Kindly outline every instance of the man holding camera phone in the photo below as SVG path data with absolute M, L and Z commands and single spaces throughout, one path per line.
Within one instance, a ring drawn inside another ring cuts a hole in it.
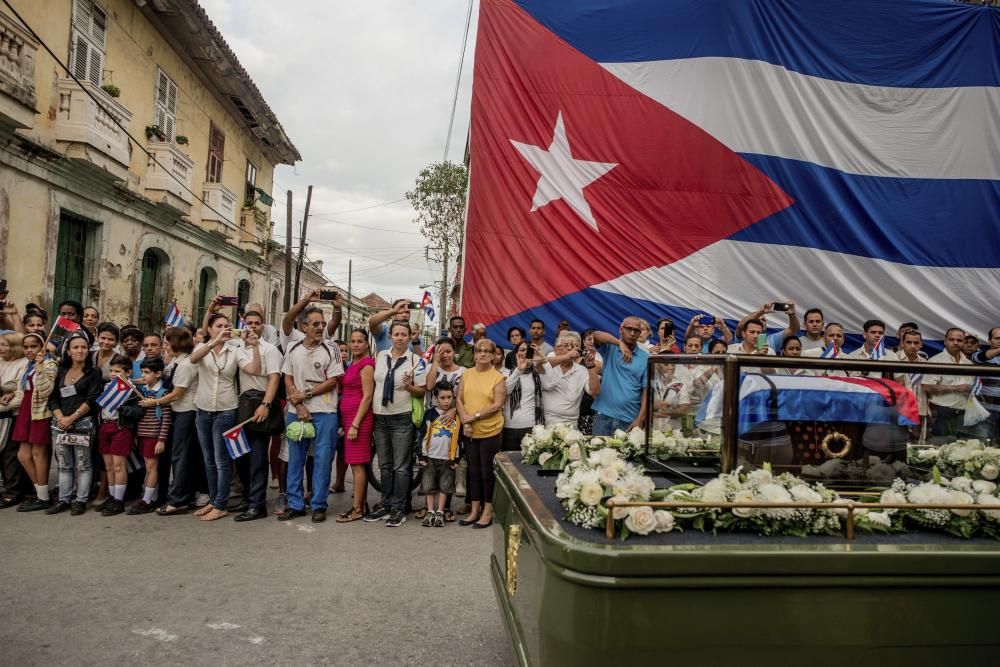
M 720 331 L 720 337 L 725 343 L 730 344 L 733 340 L 733 334 L 721 317 L 711 315 L 707 313 L 699 313 L 693 316 L 685 332 L 684 341 L 688 340 L 692 336 L 698 336 L 702 341 L 702 353 L 707 353 L 712 340 L 715 336 L 716 331 Z
M 398 299 L 393 302 L 392 308 L 375 313 L 370 316 L 368 323 L 373 342 L 373 354 L 389 349 L 393 345 L 389 335 L 389 330 L 392 324 L 399 322 L 409 325 L 411 311 L 419 308 L 419 304 L 408 299 Z M 414 352 L 411 340 L 409 351 Z
M 770 302 L 764 305 L 757 311 L 748 315 L 741 320 L 736 329 L 735 334 L 737 338 L 744 336 L 749 337 L 744 331 L 748 323 L 753 320 L 757 320 L 762 324 L 763 332 L 767 337 L 766 346 L 771 350 L 780 350 L 785 337 L 798 335 L 801 325 L 796 313 L 794 300 L 785 302 Z M 766 334 L 767 326 L 767 314 L 774 312 L 783 312 L 787 314 L 789 322 L 787 327 L 776 333 Z M 755 339 L 750 342 L 755 343 Z
M 323 330 L 323 338 L 325 342 L 335 338 L 335 333 L 342 320 L 342 300 L 339 292 L 334 291 L 326 292 L 326 296 L 333 298 L 324 299 L 324 290 L 313 289 L 308 292 L 297 302 L 292 306 L 282 319 L 279 337 L 283 348 L 286 352 L 291 344 L 304 339 L 305 335 L 297 325 L 300 314 L 313 302 L 320 301 L 328 301 L 334 303 L 333 314 Z

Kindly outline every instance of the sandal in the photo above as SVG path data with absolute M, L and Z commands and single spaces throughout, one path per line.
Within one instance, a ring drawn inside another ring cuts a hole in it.
M 450 510 L 446 510 L 444 514 L 444 520 L 447 522 L 455 522 L 457 518 L 454 512 Z
M 428 512 L 427 508 L 423 508 L 418 510 L 414 513 L 414 518 L 419 520 L 424 518 L 427 516 Z
M 220 510 L 214 507 L 210 512 L 202 516 L 200 520 L 208 522 L 217 520 L 228 516 L 229 512 L 225 510 Z
M 187 507 L 177 507 L 169 505 L 163 505 L 156 510 L 156 514 L 160 516 L 169 516 L 173 515 L 184 514 L 188 512 Z
M 210 503 L 198 509 L 193 513 L 193 516 L 201 517 L 211 512 L 215 507 Z
M 336 523 L 344 523 L 356 521 L 362 519 L 364 516 L 364 511 L 357 509 L 351 509 L 353 510 L 346 511 L 338 515 L 336 519 Z

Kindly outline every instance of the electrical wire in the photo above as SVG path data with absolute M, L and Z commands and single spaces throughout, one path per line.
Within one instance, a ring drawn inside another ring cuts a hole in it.
M 310 215 L 320 216 L 340 215 L 363 211 L 395 204 L 402 202 L 409 201 L 404 197 L 399 199 L 394 200 L 359 208 L 329 212 L 322 212 Z

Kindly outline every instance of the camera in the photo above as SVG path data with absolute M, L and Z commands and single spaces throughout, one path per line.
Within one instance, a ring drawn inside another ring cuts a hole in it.
M 243 329 L 238 329 L 234 328 L 233 330 L 232 328 L 231 334 L 233 338 L 242 338 L 243 335 L 245 330 Z
M 419 303 L 414 301 L 410 301 L 408 304 L 408 309 L 411 310 L 417 310 L 421 307 Z
M 330 290 L 320 289 L 319 299 L 325 301 L 332 301 L 336 299 L 337 295 L 337 290 Z
M 781 312 L 782 311 L 788 311 L 790 307 L 790 304 L 786 303 L 774 302 L 772 305 L 773 310 Z
M 525 358 L 529 360 L 533 359 L 534 357 L 535 349 L 529 345 L 526 349 Z

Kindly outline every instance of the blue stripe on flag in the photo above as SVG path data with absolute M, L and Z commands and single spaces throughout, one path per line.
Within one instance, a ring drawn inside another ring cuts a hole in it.
M 224 434 L 225 442 L 231 458 L 236 459 L 250 452 L 250 446 L 243 428 L 239 428 L 231 433 Z
M 120 389 L 118 381 L 113 379 L 107 385 L 104 390 L 96 400 L 97 404 L 110 412 L 117 411 L 128 399 L 131 388 Z
M 919 266 L 1000 268 L 1000 255 L 991 243 L 969 243 L 969 239 L 980 237 L 995 221 L 986 218 L 991 212 L 1000 211 L 1000 181 L 893 178 L 853 175 L 805 162 L 777 157 L 742 154 L 744 158 L 772 179 L 795 201 L 793 205 L 731 236 L 732 240 L 806 247 Z
M 788 0 L 517 0 L 517 4 L 573 47 L 599 63 L 634 62 L 712 57 L 744 58 L 780 65 L 790 70 L 827 79 L 883 86 L 919 87 L 1000 86 L 1000 14 L 997 9 L 943 0 L 907 0 L 903 2 L 874 2 L 870 0 L 841 0 L 834 2 Z

